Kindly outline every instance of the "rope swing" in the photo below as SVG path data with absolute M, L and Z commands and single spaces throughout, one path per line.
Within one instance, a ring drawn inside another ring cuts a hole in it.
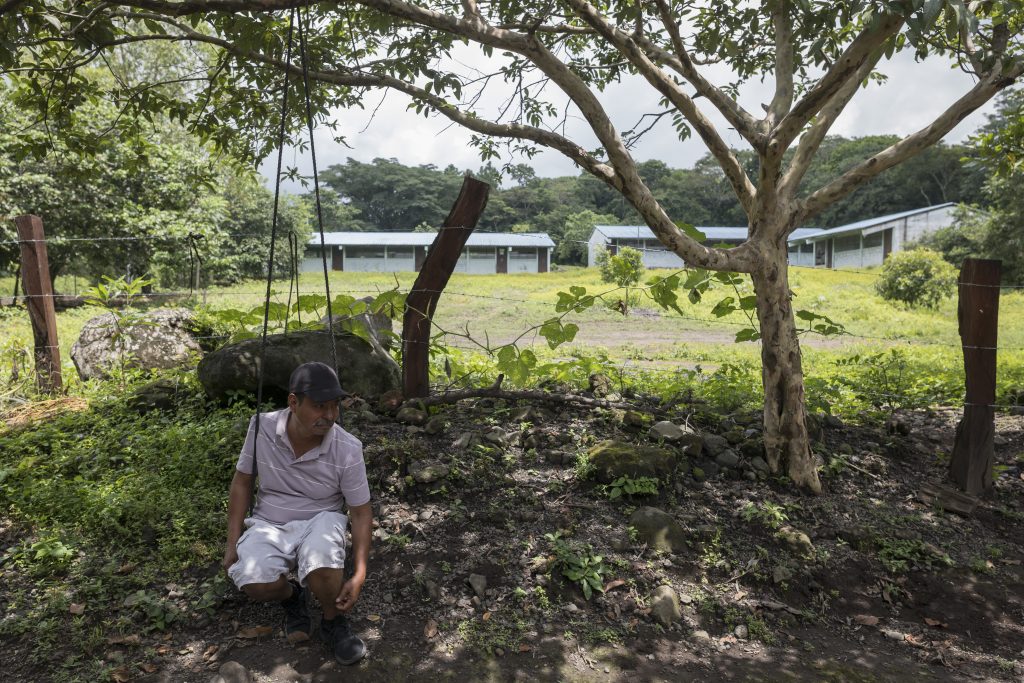
M 253 468 L 254 493 L 250 505 L 250 515 L 255 504 L 257 469 L 257 449 L 259 429 L 259 415 L 263 400 L 264 371 L 278 225 L 280 216 L 279 208 L 282 162 L 286 133 L 290 79 L 292 63 L 293 35 L 297 32 L 304 94 L 306 127 L 308 132 L 313 171 L 313 183 L 327 306 L 327 333 L 330 339 L 332 366 L 337 372 L 338 365 L 324 231 L 315 147 L 312 108 L 311 104 L 306 35 L 309 25 L 309 7 L 297 23 L 297 9 L 291 9 L 286 42 L 278 146 L 272 219 L 272 228 L 267 267 L 267 278 L 263 322 L 257 373 L 257 399 L 254 419 Z M 298 276 L 297 267 L 299 248 L 294 233 L 289 232 L 289 245 L 292 258 L 291 279 L 298 298 Z M 290 285 L 289 290 L 289 303 L 292 289 Z M 287 333 L 287 316 L 284 327 Z

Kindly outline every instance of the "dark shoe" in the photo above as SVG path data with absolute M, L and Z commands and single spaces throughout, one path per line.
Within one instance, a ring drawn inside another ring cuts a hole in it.
M 306 601 L 305 592 L 300 585 L 293 581 L 290 581 L 293 591 L 292 595 L 281 603 L 285 613 L 285 632 L 287 640 L 293 644 L 305 641 L 309 639 L 312 624 Z
M 319 632 L 321 640 L 332 650 L 337 661 L 343 665 L 351 665 L 361 660 L 366 654 L 366 647 L 363 641 L 352 633 L 350 625 L 345 616 L 340 614 L 331 620 L 322 620 Z

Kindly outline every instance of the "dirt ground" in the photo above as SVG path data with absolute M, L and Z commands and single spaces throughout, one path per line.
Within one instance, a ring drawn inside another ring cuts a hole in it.
M 251 603 L 230 587 L 209 613 L 195 610 L 165 633 L 155 632 L 131 642 L 108 642 L 103 656 L 118 665 L 113 680 L 203 682 L 245 674 L 258 683 L 293 681 L 980 681 L 1024 681 L 1024 572 L 1021 530 L 1024 519 L 1024 417 L 997 415 L 996 452 L 999 476 L 992 494 L 968 517 L 947 513 L 917 499 L 922 484 L 942 481 L 958 415 L 954 410 L 902 415 L 890 428 L 824 421 L 816 451 L 824 458 L 825 494 L 805 497 L 778 479 L 758 473 L 749 451 L 732 467 L 720 467 L 708 456 L 691 457 L 650 496 L 613 499 L 577 473 L 576 454 L 607 438 L 650 444 L 646 427 L 630 430 L 619 411 L 512 405 L 477 399 L 441 410 L 437 434 L 353 407 L 346 423 L 365 445 L 377 524 L 369 578 L 351 620 L 369 646 L 369 657 L 353 667 L 340 667 L 316 641 L 293 647 L 283 639 L 279 608 Z M 582 552 L 602 556 L 606 591 L 588 599 L 553 566 L 552 534 L 560 530 Z M 673 553 L 655 552 L 629 532 L 629 516 L 640 505 L 666 511 L 685 530 L 686 547 Z M 758 429 L 757 415 L 722 416 L 698 410 L 667 415 L 709 434 Z M 51 673 L 25 660 L 26 642 L 7 642 L 0 653 L 4 681 L 48 680 Z M 409 465 L 425 454 L 448 467 L 448 475 L 426 485 L 411 479 Z M 671 586 L 681 603 L 670 625 L 659 624 L 651 596 L 663 585 Z M 169 592 L 188 593 L 204 576 L 166 578 Z M 467 581 L 472 574 L 486 578 L 486 588 L 477 595 Z M 782 532 L 786 529 L 804 533 L 807 545 Z

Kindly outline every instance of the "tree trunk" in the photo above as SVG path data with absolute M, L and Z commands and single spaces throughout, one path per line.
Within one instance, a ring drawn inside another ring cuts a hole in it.
M 784 471 L 797 486 L 821 493 L 821 484 L 817 474 L 807 429 L 801 354 L 798 341 L 788 281 L 788 259 L 784 241 L 780 247 L 775 245 L 761 252 L 765 263 L 751 275 L 757 297 L 757 313 L 761 329 L 762 375 L 765 398 L 764 405 L 764 442 L 768 464 L 772 472 Z

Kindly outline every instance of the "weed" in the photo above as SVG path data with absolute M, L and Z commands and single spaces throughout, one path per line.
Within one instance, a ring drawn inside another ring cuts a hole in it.
M 604 485 L 599 488 L 608 496 L 609 500 L 614 500 L 623 495 L 632 496 L 646 496 L 657 495 L 659 479 L 651 477 L 639 477 L 635 479 L 627 475 L 625 475 L 616 479 L 608 485 Z
M 743 519 L 747 522 L 757 521 L 765 527 L 772 530 L 778 530 L 788 521 L 788 517 L 783 506 L 768 501 L 764 501 L 758 505 L 751 503 L 747 503 L 740 511 Z
M 545 538 L 550 543 L 552 551 L 556 558 L 554 566 L 563 576 L 580 587 L 586 599 L 590 599 L 594 591 L 603 592 L 604 588 L 603 577 L 610 572 L 600 555 L 591 555 L 589 546 L 584 550 L 578 547 L 573 547 L 569 542 L 562 538 L 562 531 L 545 534 Z
M 913 567 L 953 566 L 953 560 L 945 553 L 927 545 L 919 540 L 887 539 L 880 539 L 878 556 L 886 570 L 894 574 L 904 573 Z

